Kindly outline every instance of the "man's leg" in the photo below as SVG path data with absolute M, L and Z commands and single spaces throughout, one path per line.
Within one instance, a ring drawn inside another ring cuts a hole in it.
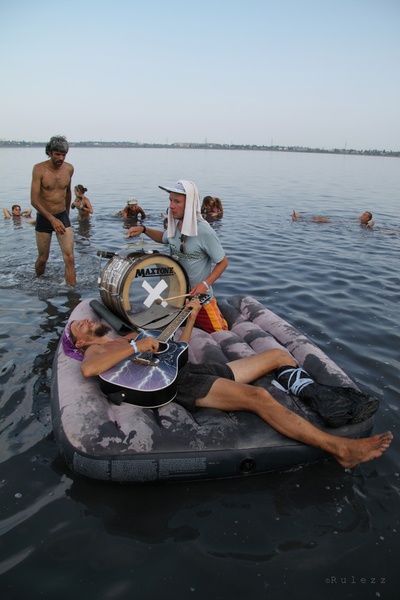
M 379 457 L 389 446 L 393 436 L 388 432 L 369 438 L 354 440 L 331 435 L 317 428 L 309 422 L 280 404 L 263 388 L 220 378 L 215 381 L 206 396 L 196 400 L 196 406 L 200 407 L 215 408 L 226 411 L 233 411 L 246 410 L 255 413 L 281 434 L 308 445 L 319 448 L 334 456 L 343 467 L 350 468 L 360 463 Z M 229 366 L 235 365 L 236 360 Z
M 65 265 L 65 280 L 68 285 L 76 285 L 76 275 L 74 259 L 74 239 L 72 227 L 66 227 L 64 234 L 57 234 L 58 241 L 62 252 Z
M 47 262 L 49 256 L 51 241 L 51 234 L 42 232 L 36 232 L 36 240 L 38 252 L 38 257 L 35 263 L 35 269 L 37 277 L 39 277 L 44 274 Z
M 258 378 L 279 368 L 285 366 L 290 366 L 297 367 L 297 363 L 288 352 L 282 349 L 271 349 L 250 356 L 233 361 L 227 363 L 233 372 L 235 378 L 235 382 L 246 383 L 250 383 L 254 381 Z

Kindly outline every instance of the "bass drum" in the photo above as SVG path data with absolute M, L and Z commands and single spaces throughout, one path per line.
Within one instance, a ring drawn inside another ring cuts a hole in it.
M 101 299 L 108 309 L 136 327 L 144 329 L 161 329 L 171 322 L 185 303 L 184 295 L 189 292 L 189 281 L 186 272 L 173 257 L 156 252 L 150 253 L 137 252 L 123 256 L 114 254 L 101 271 L 99 282 L 99 287 Z M 181 297 L 159 303 L 161 299 L 166 299 L 177 296 Z

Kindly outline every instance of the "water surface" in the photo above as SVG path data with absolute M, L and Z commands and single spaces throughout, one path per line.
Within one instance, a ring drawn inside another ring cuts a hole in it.
M 127 149 L 72 149 L 67 158 L 75 167 L 74 185 L 83 183 L 96 212 L 89 223 L 79 223 L 72 211 L 78 283 L 75 290 L 64 284 L 62 257 L 54 239 L 46 275 L 38 281 L 33 274 L 36 251 L 33 226 L 0 219 L 1 240 L 0 315 L 2 344 L 0 446 L 0 498 L 1 514 L 0 587 L 2 599 L 70 598 L 105 599 L 195 598 L 263 600 L 267 598 L 391 599 L 398 598 L 399 510 L 399 261 L 400 235 L 379 230 L 400 231 L 398 214 L 399 162 L 394 158 L 236 151 Z M 72 476 L 60 458 L 52 434 L 49 400 L 52 359 L 68 315 L 82 298 L 98 297 L 97 285 L 101 264 L 97 250 L 125 251 L 132 249 L 125 237 L 124 223 L 114 215 L 134 196 L 149 215 L 146 224 L 161 228 L 168 195 L 157 188 L 183 178 L 195 180 L 202 195 L 220 196 L 224 206 L 224 219 L 213 224 L 229 257 L 229 267 L 214 287 L 219 298 L 247 292 L 305 332 L 363 388 L 381 399 L 375 431 L 391 429 L 396 436 L 391 448 L 381 459 L 347 472 L 332 461 L 254 477 L 220 481 L 122 486 L 97 483 Z M 46 158 L 42 149 L 0 149 L 1 206 L 18 203 L 27 209 L 32 165 Z M 374 213 L 375 231 L 360 227 L 355 218 L 367 209 Z M 331 224 L 310 223 L 306 220 L 317 213 L 333 219 Z M 305 222 L 291 222 L 293 208 L 304 214 Z

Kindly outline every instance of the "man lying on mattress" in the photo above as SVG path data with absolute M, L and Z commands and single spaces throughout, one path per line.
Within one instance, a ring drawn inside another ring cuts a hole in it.
M 298 441 L 321 449 L 333 455 L 343 467 L 350 468 L 378 457 L 386 451 L 393 437 L 390 431 L 370 437 L 354 440 L 333 435 L 319 429 L 275 400 L 271 394 L 263 388 L 250 385 L 256 379 L 273 371 L 279 384 L 289 393 L 299 397 L 318 412 L 328 426 L 334 427 L 363 421 L 374 414 L 378 407 L 378 401 L 351 388 L 337 388 L 321 385 L 313 381 L 307 373 L 297 365 L 295 360 L 284 349 L 272 349 L 224 364 L 216 363 L 193 364 L 189 362 L 181 369 L 177 377 L 178 391 L 174 400 L 190 411 L 200 408 L 212 408 L 227 411 L 250 411 L 256 414 L 281 434 Z M 107 325 L 87 319 L 71 321 L 64 331 L 62 341 L 65 354 L 82 361 L 81 372 L 85 378 L 99 375 L 137 352 L 157 352 L 159 344 L 156 339 L 149 337 L 142 338 L 135 343 L 136 334 L 132 332 L 123 337 L 112 338 L 109 334 L 111 330 Z M 188 343 L 200 308 L 199 300 L 195 299 L 187 303 L 191 310 L 179 341 Z

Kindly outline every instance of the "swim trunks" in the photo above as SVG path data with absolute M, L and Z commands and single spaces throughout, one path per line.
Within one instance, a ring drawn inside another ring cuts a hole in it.
M 54 229 L 49 220 L 38 212 L 37 211 L 36 224 L 35 231 L 40 232 L 52 234 Z M 69 216 L 66 210 L 62 212 L 54 215 L 53 216 L 58 219 L 63 223 L 66 228 L 71 227 Z
M 205 397 L 208 393 L 213 383 L 220 378 L 228 379 L 234 381 L 234 375 L 231 369 L 227 364 L 213 362 L 197 364 L 188 363 L 181 369 L 177 377 L 178 391 L 174 400 L 188 410 L 192 412 L 198 409 L 195 404 L 196 400 Z
M 218 307 L 216 298 L 214 297 L 211 301 L 203 305 L 200 310 L 196 318 L 196 326 L 202 329 L 208 333 L 211 333 L 215 331 L 228 330 L 228 325 L 226 321 L 220 311 Z

